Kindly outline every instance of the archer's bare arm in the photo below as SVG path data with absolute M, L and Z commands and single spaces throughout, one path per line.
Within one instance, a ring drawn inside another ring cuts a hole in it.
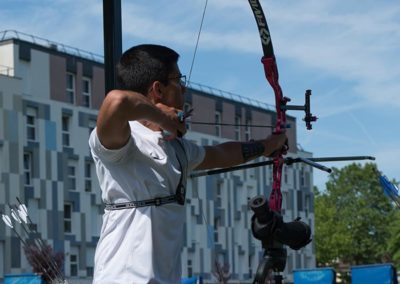
M 215 168 L 224 168 L 242 164 L 250 160 L 251 159 L 245 160 L 242 151 L 242 146 L 243 142 L 227 142 L 218 145 L 205 147 L 205 157 L 203 161 L 197 166 L 196 170 L 203 170 Z M 256 141 L 262 143 L 264 146 L 264 153 L 260 154 L 259 156 L 264 155 L 264 156 L 269 157 L 283 148 L 287 139 L 286 134 L 274 134 L 269 136 L 265 139 Z M 258 156 L 254 156 L 252 159 L 258 158 Z
M 155 104 L 145 96 L 139 93 L 123 90 L 113 90 L 106 96 L 100 109 L 97 121 L 97 133 L 102 145 L 109 149 L 119 149 L 127 143 L 130 133 L 129 121 L 138 120 L 146 120 L 160 126 L 161 129 L 166 130 L 173 134 L 178 132 L 185 133 L 186 131 L 184 124 L 179 122 L 176 114 L 177 110 L 173 108 L 159 103 Z

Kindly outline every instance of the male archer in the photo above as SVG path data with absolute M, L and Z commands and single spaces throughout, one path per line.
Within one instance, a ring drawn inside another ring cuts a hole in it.
M 105 98 L 98 115 L 97 126 L 90 135 L 89 143 L 95 163 L 103 200 L 106 205 L 101 232 L 95 255 L 94 283 L 180 283 L 181 273 L 181 262 L 180 258 L 183 239 L 185 188 L 185 182 L 188 171 L 194 170 L 229 167 L 247 162 L 260 156 L 269 157 L 285 148 L 286 134 L 272 135 L 263 140 L 246 142 L 228 142 L 213 146 L 200 146 L 182 137 L 186 133 L 185 124 L 181 117 L 184 100 L 185 86 L 185 77 L 181 73 L 177 64 L 179 55 L 169 47 L 146 44 L 132 47 L 123 54 L 117 67 L 119 89 L 111 91 Z

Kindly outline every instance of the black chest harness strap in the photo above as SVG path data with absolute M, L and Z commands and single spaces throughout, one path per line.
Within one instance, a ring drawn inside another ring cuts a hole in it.
M 185 202 L 186 190 L 187 177 L 188 165 L 188 161 L 186 153 L 184 147 L 182 143 L 179 139 L 175 139 L 170 142 L 174 149 L 180 168 L 181 173 L 179 182 L 177 186 L 175 194 L 167 196 L 161 197 L 157 197 L 152 199 L 148 199 L 139 201 L 132 201 L 121 203 L 109 204 L 105 204 L 105 210 L 119 210 L 150 206 L 160 206 L 166 204 L 173 203 L 177 203 L 183 206 Z

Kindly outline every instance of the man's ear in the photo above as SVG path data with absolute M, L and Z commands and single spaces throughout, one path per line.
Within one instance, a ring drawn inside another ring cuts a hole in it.
M 162 86 L 161 82 L 157 81 L 154 81 L 149 89 L 148 95 L 150 99 L 154 101 L 156 103 L 160 101 L 162 97 L 162 92 L 161 90 Z

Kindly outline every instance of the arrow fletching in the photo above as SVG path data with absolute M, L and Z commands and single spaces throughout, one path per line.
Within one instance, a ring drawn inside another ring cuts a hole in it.
M 21 220 L 22 220 L 26 225 L 28 221 L 27 219 L 28 215 L 27 211 L 28 212 L 26 207 L 24 203 L 23 205 L 22 202 L 18 207 L 18 214 Z
M 8 227 L 13 228 L 14 228 L 12 224 L 12 222 L 9 216 L 8 216 L 4 214 L 2 214 L 2 219 L 3 221 Z
M 22 222 L 19 216 L 15 210 L 13 209 L 11 209 L 11 215 L 15 221 L 16 221 L 21 224 Z
M 396 185 L 389 181 L 389 179 L 384 175 L 380 175 L 379 180 L 380 183 L 385 195 L 392 199 L 396 204 L 400 209 L 399 191 L 398 187 Z

